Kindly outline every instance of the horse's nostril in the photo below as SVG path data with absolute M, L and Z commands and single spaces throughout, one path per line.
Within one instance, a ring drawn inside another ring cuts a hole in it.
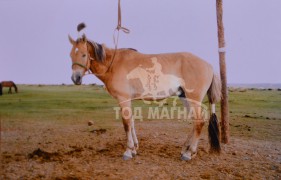
M 82 75 L 80 74 L 76 74 L 78 73 L 74 74 L 71 76 L 71 78 L 74 84 L 79 85 L 82 83 Z

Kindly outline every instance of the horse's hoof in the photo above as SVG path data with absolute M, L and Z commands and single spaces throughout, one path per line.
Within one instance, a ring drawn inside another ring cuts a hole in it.
M 133 151 L 132 149 L 132 157 L 135 157 L 137 154 L 136 147 Z
M 123 160 L 127 161 L 128 160 L 132 159 L 132 157 L 125 155 L 123 155 Z
M 132 157 L 134 157 L 138 154 L 136 152 L 132 152 Z
M 191 159 L 192 158 L 186 155 L 181 155 L 181 160 L 186 161 L 190 161 Z

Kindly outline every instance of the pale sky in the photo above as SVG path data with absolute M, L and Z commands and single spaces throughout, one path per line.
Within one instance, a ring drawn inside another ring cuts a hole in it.
M 71 62 L 69 54 L 71 46 L 66 35 L 70 34 L 73 38 L 77 39 L 76 25 L 81 22 L 85 22 L 87 26 L 85 32 L 88 38 L 113 48 L 113 31 L 117 23 L 117 0 L 0 0 L 0 81 L 7 80 L 12 80 L 16 83 L 23 84 L 72 84 L 71 78 Z M 130 34 L 120 34 L 119 47 L 129 47 L 134 48 L 143 53 L 191 52 L 204 59 L 214 66 L 215 70 L 219 73 L 219 65 L 217 45 L 217 32 L 215 0 L 121 0 L 122 6 L 123 25 L 131 30 Z M 224 14 L 225 36 L 227 47 L 226 59 L 229 83 L 281 83 L 281 0 L 224 0 Z M 95 76 L 90 75 L 83 78 L 83 83 L 100 83 Z

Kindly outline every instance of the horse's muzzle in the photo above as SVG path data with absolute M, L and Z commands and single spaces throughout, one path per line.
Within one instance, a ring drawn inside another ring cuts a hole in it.
M 79 73 L 75 73 L 71 75 L 73 76 L 71 78 L 74 84 L 77 85 L 81 85 L 82 83 L 82 75 Z

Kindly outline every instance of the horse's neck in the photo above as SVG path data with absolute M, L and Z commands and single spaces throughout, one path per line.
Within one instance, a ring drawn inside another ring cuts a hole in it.
M 116 50 L 108 48 L 103 45 L 103 47 L 105 50 L 106 57 L 103 62 L 99 62 L 95 60 L 91 61 L 91 64 L 90 69 L 93 73 L 95 75 L 105 84 L 107 83 L 107 79 L 112 75 L 111 69 L 114 62 L 111 62 L 117 59 L 116 58 L 115 56 L 113 60 L 113 58 L 115 51 Z M 94 57 L 94 50 L 92 49 L 91 48 L 90 53 L 91 57 Z M 117 49 L 116 54 L 118 51 Z

